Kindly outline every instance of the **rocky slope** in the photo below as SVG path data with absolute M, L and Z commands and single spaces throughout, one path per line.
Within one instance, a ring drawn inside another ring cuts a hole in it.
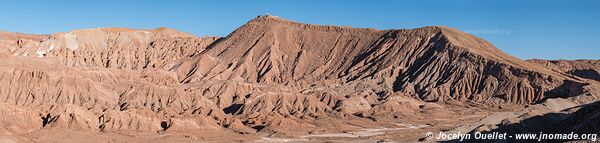
M 600 60 L 548 60 L 534 59 L 532 60 L 528 60 L 528 62 L 530 62 L 542 65 L 546 67 L 555 71 L 573 76 L 576 76 L 580 78 L 589 79 L 597 81 L 600 81 Z
M 2 134 L 15 135 L 28 133 L 47 128 L 62 128 L 96 132 L 124 132 L 133 131 L 154 132 L 169 129 L 174 131 L 191 129 L 221 131 L 225 124 L 240 123 L 235 120 L 224 116 L 224 111 L 201 95 L 187 93 L 177 85 L 168 85 L 176 82 L 172 74 L 162 69 L 171 62 L 186 58 L 202 51 L 219 37 L 199 38 L 191 35 L 164 28 L 152 30 L 135 30 L 119 28 L 103 28 L 99 29 L 80 30 L 49 35 L 20 36 L 2 37 L 4 51 L 0 53 L 0 99 Z
M 259 16 L 237 29 L 226 37 L 198 37 L 166 28 L 150 30 L 137 30 L 122 28 L 106 28 L 79 30 L 48 35 L 31 35 L 15 33 L 0 33 L 0 135 L 10 135 L 35 141 L 69 134 L 102 137 L 99 142 L 112 138 L 118 141 L 132 141 L 132 138 L 161 136 L 149 141 L 248 141 L 263 137 L 263 141 L 274 140 L 269 137 L 320 138 L 313 134 L 358 132 L 364 134 L 365 140 L 385 138 L 377 131 L 402 130 L 403 135 L 394 137 L 406 141 L 414 141 L 427 130 L 444 130 L 473 122 L 492 111 L 520 109 L 523 105 L 534 104 L 550 98 L 594 94 L 585 100 L 595 97 L 598 83 L 567 74 L 561 71 L 518 59 L 503 52 L 484 40 L 451 28 L 439 26 L 398 30 L 385 30 L 304 24 L 270 16 Z
M 441 101 L 447 99 L 482 102 L 527 104 L 542 100 L 546 96 L 566 96 L 579 94 L 560 86 L 581 86 L 577 80 L 549 70 L 538 65 L 526 62 L 505 54 L 486 41 L 448 27 L 427 27 L 410 30 L 386 30 L 362 29 L 343 27 L 302 24 L 270 16 L 264 16 L 253 20 L 238 29 L 208 50 L 196 57 L 196 65 L 179 68 L 176 70 L 184 83 L 206 80 L 233 80 L 251 83 L 272 83 L 284 85 L 299 90 L 315 88 L 317 83 L 325 83 L 329 85 L 344 85 L 355 82 L 367 82 L 388 91 L 399 91 L 417 96 L 424 101 Z
M 600 133 L 599 127 L 600 123 L 600 112 L 597 111 L 600 109 L 600 102 L 596 102 L 584 106 L 576 112 L 572 113 L 568 118 L 561 122 L 554 128 L 552 132 L 561 133 L 568 133 L 572 132 L 589 134 L 591 133 L 596 134 Z
M 47 37 L 42 39 L 38 38 L 32 39 L 20 38 L 12 43 L 7 44 L 11 47 L 9 53 L 16 55 L 38 57 L 44 57 L 48 56 L 60 59 L 61 63 L 70 66 L 105 67 L 110 68 L 129 69 L 162 68 L 167 65 L 169 61 L 174 61 L 191 56 L 204 50 L 204 48 L 218 39 L 218 37 L 205 37 L 199 38 L 189 34 L 166 28 L 160 28 L 152 30 L 135 30 L 123 28 L 101 28 L 97 29 L 76 30 L 68 32 L 52 34 Z
M 30 34 L 16 33 L 12 32 L 0 31 L 0 53 L 7 53 L 16 49 L 19 46 L 15 46 L 19 43 L 29 42 L 34 43 L 37 41 L 40 41 L 48 37 L 48 35 L 40 35 Z

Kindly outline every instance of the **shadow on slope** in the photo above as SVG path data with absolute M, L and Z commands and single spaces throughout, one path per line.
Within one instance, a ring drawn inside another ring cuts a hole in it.
M 512 121 L 508 119 L 503 120 L 497 127 L 491 127 L 484 125 L 473 131 L 469 132 L 471 135 L 471 139 L 466 141 L 452 140 L 443 142 L 497 142 L 501 143 L 506 142 L 538 142 L 537 139 L 525 140 L 515 140 L 515 134 L 536 134 L 539 136 L 540 132 L 546 134 L 570 134 L 572 133 L 580 135 L 585 134 L 600 134 L 600 101 L 565 109 L 563 111 L 570 110 L 576 108 L 581 108 L 574 113 L 549 113 L 541 115 L 536 115 L 520 121 Z M 491 134 L 495 132 L 500 134 L 507 133 L 508 136 L 506 140 L 477 140 L 473 139 L 478 129 L 483 134 Z M 574 141 L 576 140 L 542 140 L 539 142 L 561 142 Z M 481 130 L 487 130 L 484 128 L 488 128 L 490 130 L 484 131 Z M 581 140 L 584 141 L 591 141 L 589 140 Z

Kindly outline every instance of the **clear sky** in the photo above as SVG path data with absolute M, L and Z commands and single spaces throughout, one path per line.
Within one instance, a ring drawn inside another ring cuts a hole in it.
M 416 0 L 412 1 L 394 0 L 385 1 L 381 0 L 308 0 L 303 1 L 271 0 L 208 1 L 192 0 L 183 1 L 173 0 L 149 1 L 135 0 L 100 0 L 96 1 L 80 0 L 45 0 L 33 1 L 21 0 L 7 1 L 1 0 L 0 5 L 0 30 L 25 33 L 44 34 L 86 28 L 109 27 L 123 27 L 149 29 L 160 27 L 169 27 L 198 35 L 225 36 L 254 17 L 268 13 L 287 19 L 305 23 L 349 26 L 358 27 L 370 27 L 380 29 L 393 29 L 414 28 L 433 25 L 443 25 L 456 28 L 476 35 L 490 41 L 505 52 L 523 59 L 537 58 L 550 59 L 600 59 L 600 2 L 591 0 L 458 0 Z

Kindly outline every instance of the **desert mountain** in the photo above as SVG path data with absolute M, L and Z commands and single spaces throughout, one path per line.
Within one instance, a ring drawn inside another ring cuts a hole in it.
M 28 39 L 21 38 L 12 43 L 10 53 L 14 55 L 44 57 L 48 56 L 59 59 L 64 65 L 73 66 L 104 67 L 110 68 L 129 69 L 159 68 L 165 66 L 167 62 L 176 60 L 193 55 L 200 52 L 211 43 L 218 39 L 218 37 L 204 37 L 200 38 L 187 33 L 177 31 L 173 29 L 165 28 L 161 28 L 150 30 L 135 30 L 124 28 L 99 28 L 95 29 L 76 30 L 68 32 L 52 34 L 46 38 Z
M 42 39 L 47 37 L 47 35 L 38 35 L 32 34 L 16 33 L 12 32 L 0 31 L 0 40 L 12 41 L 21 40 L 19 39 L 26 40 L 32 40 L 37 41 L 42 40 Z
M 546 96 L 559 95 L 564 96 L 577 95 L 576 91 L 560 88 L 560 86 L 577 86 L 577 80 L 546 69 L 536 64 L 531 64 L 502 52 L 489 43 L 481 39 L 454 29 L 445 27 L 427 27 L 409 30 L 380 30 L 303 24 L 271 16 L 263 16 L 252 20 L 235 31 L 197 57 L 193 68 L 185 67 L 178 69 L 183 83 L 205 80 L 232 80 L 253 83 L 275 83 L 299 90 L 319 88 L 317 84 L 326 85 L 345 85 L 353 83 L 365 83 L 378 86 L 387 92 L 395 92 L 399 91 L 416 96 L 425 101 L 439 101 L 447 99 L 482 102 L 527 104 L 542 100 Z M 557 92 L 546 92 L 551 90 Z
M 391 138 L 402 141 L 417 141 L 427 131 L 474 129 L 471 125 L 480 124 L 484 119 L 498 116 L 495 111 L 521 110 L 530 105 L 552 102 L 552 98 L 561 97 L 573 104 L 579 104 L 596 99 L 598 83 L 581 74 L 577 70 L 598 69 L 592 61 L 565 65 L 542 61 L 524 61 L 506 54 L 487 41 L 452 28 L 435 26 L 413 29 L 385 30 L 304 24 L 272 16 L 258 16 L 225 37 L 200 37 L 166 28 L 143 30 L 120 28 L 104 28 L 77 30 L 46 35 L 32 35 L 6 32 L 0 33 L 0 112 L 0 133 L 20 142 L 37 142 L 49 139 L 66 138 L 73 134 L 81 139 L 94 138 L 99 142 L 108 141 L 158 142 L 223 141 L 289 141 L 275 139 L 281 136 L 299 141 L 327 141 L 328 137 L 359 138 L 369 141 Z M 389 137 L 386 132 L 395 132 Z

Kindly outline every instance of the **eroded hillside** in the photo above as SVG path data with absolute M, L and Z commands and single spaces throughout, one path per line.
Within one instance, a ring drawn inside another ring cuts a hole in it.
M 237 29 L 226 37 L 198 37 L 171 29 L 137 30 L 122 28 L 106 28 L 78 30 L 47 35 L 33 35 L 3 32 L 0 41 L 0 133 L 20 142 L 34 142 L 76 134 L 77 138 L 94 137 L 98 142 L 111 141 L 174 141 L 242 141 L 277 142 L 287 140 L 306 142 L 334 140 L 345 141 L 357 139 L 367 141 L 390 140 L 397 141 L 416 141 L 429 131 L 446 131 L 474 124 L 484 124 L 480 120 L 498 111 L 520 111 L 531 105 L 542 103 L 554 98 L 568 98 L 574 105 L 596 100 L 598 83 L 591 77 L 578 74 L 579 70 L 598 69 L 584 64 L 571 65 L 568 70 L 562 65 L 550 62 L 558 68 L 541 65 L 542 61 L 527 62 L 508 55 L 484 40 L 451 28 L 438 26 L 397 30 L 385 30 L 304 24 L 271 16 L 259 16 Z

